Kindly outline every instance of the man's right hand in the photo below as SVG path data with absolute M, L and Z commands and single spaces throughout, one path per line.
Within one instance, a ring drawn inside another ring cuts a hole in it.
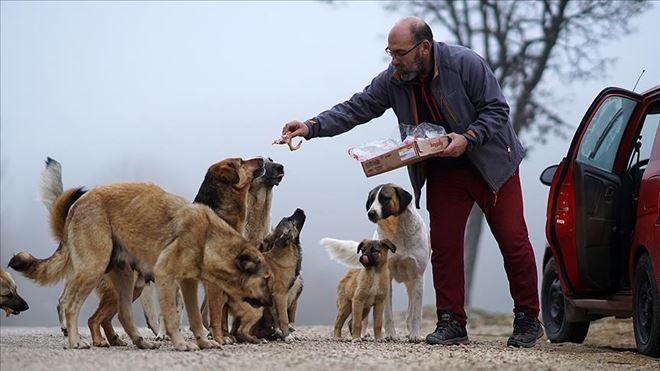
M 298 136 L 303 137 L 307 136 L 309 134 L 309 130 L 307 126 L 303 122 L 296 120 L 287 123 L 283 126 L 281 137 L 277 139 L 272 143 L 277 144 L 284 144 L 291 139 Z

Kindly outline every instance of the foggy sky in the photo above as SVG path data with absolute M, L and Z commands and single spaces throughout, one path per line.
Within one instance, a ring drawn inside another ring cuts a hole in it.
M 366 179 L 359 163 L 349 158 L 346 151 L 350 147 L 396 135 L 396 119 L 392 112 L 336 138 L 306 141 L 299 152 L 271 144 L 287 120 L 308 118 L 361 90 L 389 63 L 384 52 L 387 32 L 400 15 L 384 12 L 379 3 L 369 2 L 335 6 L 314 2 L 210 2 L 188 3 L 164 2 L 68 2 L 1 2 L 0 63 L 1 263 L 4 268 L 13 254 L 24 250 L 44 259 L 57 248 L 49 233 L 46 210 L 38 198 L 39 175 L 48 155 L 62 163 L 64 188 L 130 181 L 149 181 L 188 199 L 194 198 L 208 166 L 227 157 L 268 156 L 285 165 L 285 177 L 274 193 L 272 219 L 274 224 L 300 206 L 308 216 L 302 233 L 304 289 L 298 311 L 298 324 L 331 324 L 335 316 L 336 284 L 347 268 L 329 259 L 317 242 L 324 237 L 358 240 L 371 237 L 375 226 L 367 220 L 364 207 L 368 191 L 379 183 L 394 182 L 411 191 L 405 168 Z M 576 126 L 595 95 L 604 87 L 616 85 L 630 89 L 643 68 L 647 69 L 637 90 L 645 90 L 660 82 L 659 50 L 652 46 L 660 32 L 660 12 L 657 7 L 637 19 L 638 31 L 601 49 L 602 55 L 619 59 L 607 78 L 580 84 L 547 80 L 547 87 L 560 91 L 556 111 Z M 547 188 L 538 182 L 539 172 L 563 158 L 569 143 L 552 137 L 546 146 L 534 149 L 520 167 L 529 235 L 540 264 L 545 244 L 544 230 Z M 484 224 L 474 283 L 473 306 L 492 311 L 509 313 L 513 306 L 497 245 Z M 57 325 L 55 306 L 63 284 L 41 288 L 10 270 L 31 309 L 17 317 L 2 318 L 2 325 Z M 430 264 L 426 275 L 424 305 L 434 305 Z M 395 286 L 394 310 L 405 310 L 406 303 L 402 285 Z M 81 314 L 79 326 L 83 327 L 97 300 L 92 293 Z M 448 36 L 435 26 L 436 40 L 443 40 Z M 420 212 L 428 223 L 424 198 Z M 520 138 L 529 145 L 531 134 Z

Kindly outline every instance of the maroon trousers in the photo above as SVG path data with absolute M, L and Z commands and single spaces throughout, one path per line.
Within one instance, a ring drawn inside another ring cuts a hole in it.
M 501 251 L 515 309 L 524 310 L 531 316 L 538 317 L 539 309 L 536 263 L 524 218 L 522 194 L 518 171 L 494 194 L 474 166 L 467 161 L 448 161 L 441 159 L 429 161 L 427 167 L 427 207 L 430 217 L 430 230 L 432 253 L 431 259 L 437 311 L 451 311 L 458 321 L 465 324 L 468 319 L 464 309 L 465 296 L 464 279 L 464 237 L 468 216 L 475 201 L 480 207 Z

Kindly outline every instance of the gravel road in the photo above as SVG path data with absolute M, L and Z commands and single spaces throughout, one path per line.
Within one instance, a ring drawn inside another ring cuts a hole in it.
M 584 344 L 552 344 L 543 339 L 532 349 L 506 348 L 506 341 L 511 329 L 510 318 L 506 316 L 479 316 L 468 324 L 471 345 L 444 347 L 408 343 L 403 341 L 375 343 L 371 340 L 357 343 L 331 340 L 329 326 L 302 326 L 295 333 L 297 340 L 289 345 L 280 341 L 257 345 L 245 344 L 226 346 L 221 349 L 192 352 L 175 352 L 168 341 L 159 350 L 139 350 L 133 346 L 84 350 L 63 350 L 65 342 L 58 328 L 30 327 L 0 327 L 0 369 L 4 371 L 59 370 L 159 370 L 267 370 L 293 369 L 300 370 L 429 370 L 434 369 L 507 370 L 516 369 L 577 370 L 631 369 L 638 370 L 660 370 L 660 360 L 640 355 L 635 352 L 631 321 L 608 319 L 594 323 Z M 433 329 L 433 322 L 425 321 L 424 334 Z M 89 340 L 89 331 L 83 331 L 83 335 Z

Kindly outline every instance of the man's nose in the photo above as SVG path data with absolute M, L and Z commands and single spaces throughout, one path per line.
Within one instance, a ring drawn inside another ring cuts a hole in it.
M 391 59 L 391 64 L 396 67 L 396 65 L 397 67 L 400 63 L 399 59 L 396 56 L 392 56 Z

